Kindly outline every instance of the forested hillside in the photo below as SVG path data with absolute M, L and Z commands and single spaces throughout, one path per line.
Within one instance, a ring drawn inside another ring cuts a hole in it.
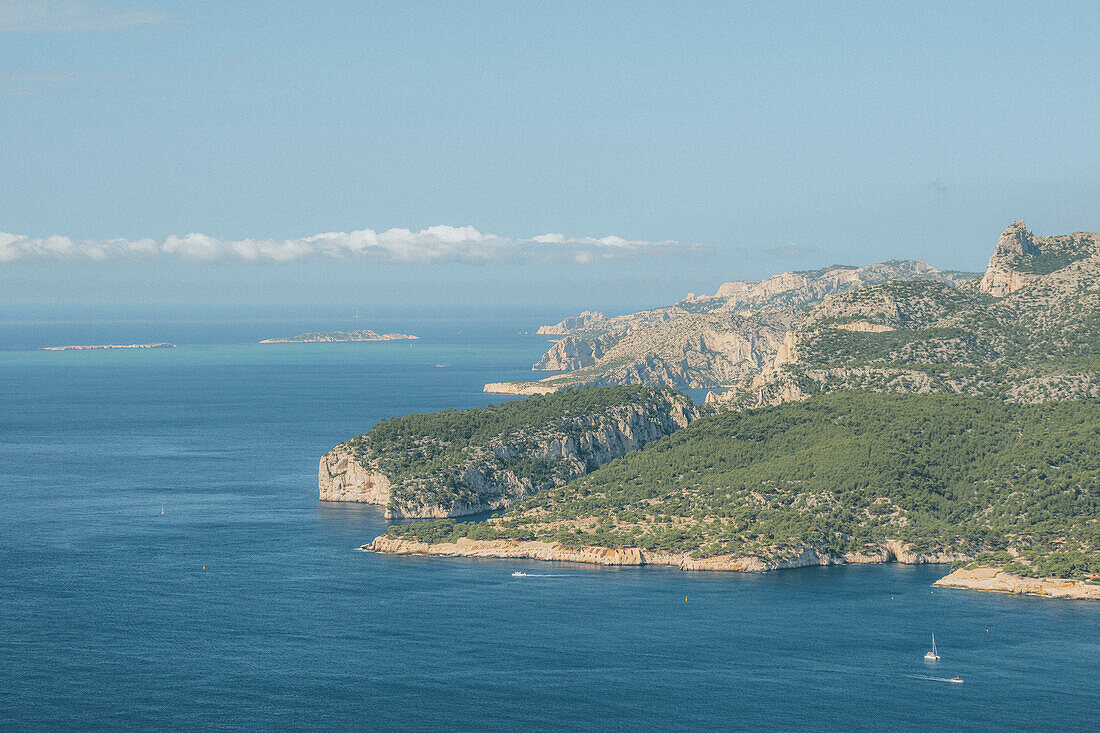
M 623 386 L 600 389 L 569 390 L 483 408 L 414 414 L 381 421 L 365 433 L 340 444 L 320 459 L 319 488 L 321 499 L 385 504 L 389 516 L 457 516 L 505 507 L 514 500 L 566 482 L 686 426 L 699 412 L 687 397 L 668 388 Z
M 434 543 L 466 537 L 482 539 L 544 540 L 568 546 L 635 547 L 707 555 L 739 555 L 778 559 L 795 556 L 808 546 L 837 557 L 875 551 L 884 540 L 900 540 L 919 553 L 944 553 L 1010 563 L 1022 574 L 1061 574 L 1068 577 L 1100 572 L 1100 404 L 1094 401 L 1026 405 L 955 395 L 891 395 L 845 392 L 766 409 L 725 413 L 695 421 L 691 426 L 584 477 L 541 494 L 488 521 L 472 523 L 437 522 L 391 527 L 390 534 Z

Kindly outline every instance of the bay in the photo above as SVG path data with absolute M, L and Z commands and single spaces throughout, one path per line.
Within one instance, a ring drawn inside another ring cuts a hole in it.
M 1092 730 L 1100 697 L 1100 607 L 1092 603 L 932 589 L 942 565 L 811 568 L 763 574 L 686 573 L 667 568 L 613 568 L 529 561 L 389 557 L 356 550 L 388 526 L 378 507 L 317 502 L 317 460 L 326 449 L 390 415 L 500 402 L 480 391 L 484 382 L 527 377 L 548 340 L 522 331 L 561 315 L 535 312 L 457 313 L 425 310 L 381 315 L 361 327 L 417 333 L 421 340 L 377 343 L 257 345 L 255 339 L 355 325 L 350 320 L 299 313 L 263 318 L 198 313 L 176 321 L 159 314 L 80 320 L 43 312 L 0 320 L 0 730 L 186 729 L 637 730 L 978 730 Z M 45 344 L 162 341 L 179 343 L 177 349 L 136 352 L 39 352 Z M 921 658 L 934 631 L 943 660 L 931 667 Z

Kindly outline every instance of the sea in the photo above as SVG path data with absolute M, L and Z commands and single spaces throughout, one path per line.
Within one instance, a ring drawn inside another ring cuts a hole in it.
M 761 574 L 686 572 L 664 567 L 607 567 L 532 561 L 384 556 L 359 550 L 389 525 L 379 507 L 317 501 L 317 460 L 326 450 L 386 417 L 420 411 L 476 407 L 508 399 L 481 393 L 484 382 L 525 378 L 548 342 L 533 329 L 568 313 L 545 309 L 367 309 L 359 322 L 331 309 L 164 308 L 131 309 L 9 308 L 0 313 L 0 731 L 188 730 L 645 731 L 654 730 L 843 731 L 1096 730 L 1100 716 L 1100 604 L 933 588 L 947 567 L 891 565 L 797 569 Z M 358 327 L 416 333 L 417 341 L 259 345 L 262 338 Z M 179 348 L 144 351 L 46 352 L 42 345 L 173 342 Z M 922 660 L 934 632 L 941 662 Z

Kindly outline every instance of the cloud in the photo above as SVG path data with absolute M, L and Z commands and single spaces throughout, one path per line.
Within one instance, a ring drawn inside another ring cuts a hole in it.
M 197 233 L 170 236 L 162 241 L 151 239 L 76 240 L 59 235 L 37 238 L 0 232 L 0 262 L 51 260 L 111 261 L 160 258 L 197 262 L 235 261 L 240 262 L 290 262 L 308 258 L 361 259 L 379 262 L 414 264 L 441 262 L 480 263 L 509 260 L 571 260 L 582 264 L 655 254 L 697 252 L 701 247 L 672 241 L 630 240 L 615 236 L 596 238 L 548 234 L 527 238 L 514 238 L 482 233 L 472 226 L 456 227 L 441 225 L 416 231 L 400 228 L 379 232 L 368 229 L 350 232 L 328 232 L 295 239 L 255 239 L 225 240 Z
M 104 0 L 0 0 L 0 32 L 59 32 L 66 33 L 122 30 L 161 23 L 168 18 L 167 14 L 157 10 L 108 2 Z

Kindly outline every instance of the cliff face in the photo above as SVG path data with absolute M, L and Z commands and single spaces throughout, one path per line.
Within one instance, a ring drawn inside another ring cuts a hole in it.
M 539 361 L 532 366 L 533 370 L 556 371 L 575 370 L 592 364 L 605 354 L 604 349 L 603 339 L 599 338 L 591 339 L 583 339 L 572 336 L 566 336 L 555 343 Z
M 568 482 L 686 426 L 701 413 L 689 399 L 670 390 L 635 390 L 620 402 L 593 409 L 574 411 L 563 408 L 560 414 L 536 405 L 538 422 L 516 428 L 516 418 L 502 422 L 509 427 L 481 442 L 453 444 L 439 435 L 453 435 L 452 428 L 445 426 L 418 437 L 411 428 L 387 449 L 369 433 L 355 442 L 343 443 L 321 457 L 319 468 L 319 499 L 327 501 L 358 501 L 386 506 L 386 517 L 457 517 L 499 509 L 546 488 Z M 442 420 L 454 419 L 454 430 L 468 430 L 477 418 L 443 414 Z M 557 399 L 565 405 L 572 395 L 564 394 L 539 399 Z M 526 407 L 516 403 L 499 409 L 522 411 Z
M 1024 286 L 1030 278 L 1027 274 L 1017 271 L 1013 266 L 1021 256 L 1039 254 L 1039 249 L 1035 244 L 1032 232 L 1027 229 L 1023 221 L 1016 221 L 1004 230 L 1000 237 L 994 253 L 989 262 L 987 269 L 980 282 L 979 290 L 995 297 L 1003 297 L 1012 293 Z
M 341 445 L 321 457 L 319 468 L 318 482 L 319 490 L 319 499 L 323 501 L 336 501 L 359 502 L 384 505 L 389 503 L 391 496 L 391 483 L 383 473 L 371 470 L 361 465 L 352 449 Z
M 633 384 L 665 384 L 677 387 L 702 388 L 734 384 L 761 371 L 771 361 L 788 330 L 794 329 L 811 308 L 828 296 L 868 284 L 897 279 L 924 279 L 956 284 L 976 277 L 968 273 L 942 272 L 921 261 L 891 261 L 863 267 L 834 266 L 811 272 L 787 272 L 759 282 L 741 281 L 723 283 L 715 296 L 690 297 L 674 305 L 611 318 L 590 311 L 552 326 L 543 326 L 538 332 L 563 335 L 533 367 L 537 370 L 572 371 L 525 385 L 540 384 L 555 390 L 567 387 Z M 498 382 L 491 391 L 502 391 Z M 523 386 L 524 393 L 531 393 L 530 386 Z

